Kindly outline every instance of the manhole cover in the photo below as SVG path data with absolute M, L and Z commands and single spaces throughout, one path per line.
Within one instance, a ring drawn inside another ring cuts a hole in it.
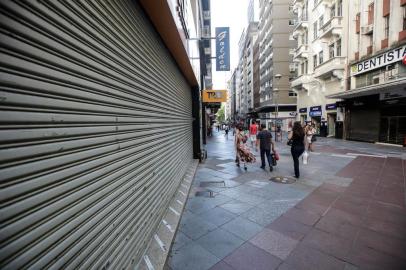
M 287 184 L 291 184 L 297 181 L 295 180 L 297 179 L 291 178 L 293 177 L 279 176 L 274 176 L 276 177 L 271 177 L 270 180 L 277 183 Z

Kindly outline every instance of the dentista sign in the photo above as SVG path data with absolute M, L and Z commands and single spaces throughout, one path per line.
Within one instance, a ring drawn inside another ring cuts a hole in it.
M 402 61 L 403 59 L 406 55 L 406 45 L 403 45 L 403 46 L 393 49 L 369 59 L 360 62 L 356 64 L 351 66 L 351 74 L 352 76 L 360 74 L 374 70 L 385 66 L 399 61 Z

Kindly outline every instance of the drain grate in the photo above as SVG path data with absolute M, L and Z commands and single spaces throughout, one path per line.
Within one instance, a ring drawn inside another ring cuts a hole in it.
M 280 176 L 274 176 L 276 177 L 271 177 L 270 180 L 276 183 L 287 184 L 291 184 L 296 182 L 296 179 L 292 177 Z
M 201 189 L 195 192 L 195 196 L 200 197 L 208 197 L 212 198 L 216 196 L 214 196 L 214 191 L 208 189 L 202 190 L 204 189 Z
M 210 187 L 208 186 L 217 187 L 225 187 L 226 185 L 225 186 L 225 181 L 202 181 L 204 182 L 200 182 L 200 187 Z

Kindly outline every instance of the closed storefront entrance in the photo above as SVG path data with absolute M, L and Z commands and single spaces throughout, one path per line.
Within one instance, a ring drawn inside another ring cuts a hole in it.
M 405 144 L 406 130 L 406 100 L 404 97 L 403 99 L 387 100 L 381 101 L 381 111 L 380 126 L 379 141 L 385 143 L 404 145 Z
M 192 160 L 192 127 L 191 88 L 158 34 L 136 1 L 1 1 L 1 71 L 0 75 L 1 95 L 0 165 L 1 231 L 0 269 L 133 269 L 141 257 L 146 246 Z

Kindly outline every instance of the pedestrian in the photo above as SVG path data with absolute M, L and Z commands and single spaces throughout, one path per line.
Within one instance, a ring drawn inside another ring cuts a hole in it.
M 244 161 L 244 169 L 247 170 L 246 162 L 247 163 L 252 163 L 256 161 L 255 156 L 251 153 L 249 148 L 246 145 L 247 139 L 248 139 L 247 135 L 245 135 L 242 124 L 241 126 L 240 124 L 236 138 L 236 164 L 239 168 L 240 166 L 240 161 Z
M 228 141 L 229 126 L 227 125 L 225 125 L 225 130 L 224 128 L 225 132 L 225 136 Z
M 290 131 L 288 137 L 289 140 L 288 145 L 291 145 L 291 153 L 293 158 L 294 166 L 295 177 L 298 178 L 300 177 L 299 166 L 299 158 L 303 153 L 305 150 L 304 141 L 305 137 L 305 133 L 304 130 L 301 125 L 299 121 L 294 123 L 291 133 Z
M 307 150 L 313 152 L 313 144 L 315 136 L 316 131 L 313 124 L 310 123 L 306 126 L 305 130 L 306 142 L 307 146 Z
M 265 156 L 266 156 L 269 166 L 271 172 L 273 171 L 271 149 L 273 153 L 275 153 L 274 142 L 273 144 L 272 138 L 272 134 L 270 131 L 266 129 L 266 125 L 265 124 L 261 124 L 260 131 L 257 136 L 257 148 L 259 144 L 261 163 L 261 169 L 265 169 Z
M 253 150 L 255 145 L 255 151 L 258 151 L 257 146 L 257 140 L 258 126 L 255 121 L 256 120 L 252 120 L 252 122 L 249 128 L 249 132 L 251 145 L 251 147 Z
M 277 129 L 277 138 L 275 138 L 275 142 L 278 141 L 282 141 L 282 133 L 281 128 L 278 124 Z

